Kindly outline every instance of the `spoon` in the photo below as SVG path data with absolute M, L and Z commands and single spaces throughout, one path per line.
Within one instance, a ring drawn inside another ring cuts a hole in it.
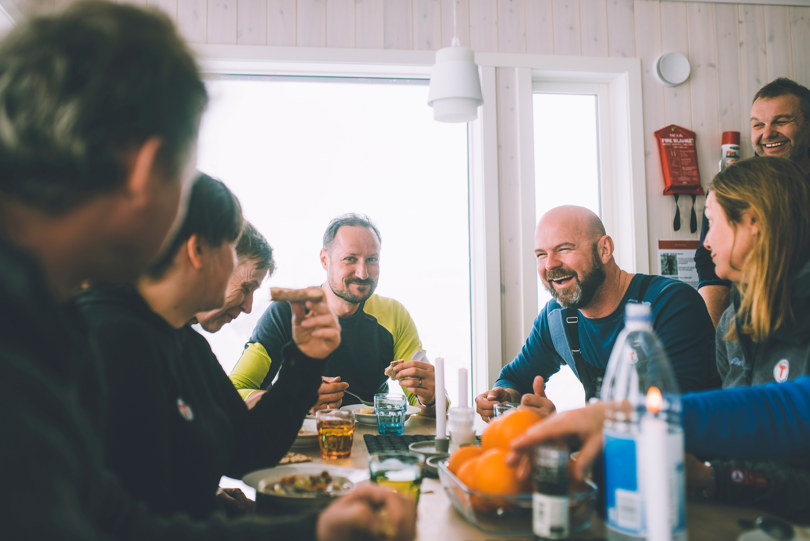
M 375 403 L 367 401 L 366 401 L 357 395 L 347 390 L 344 390 L 343 393 L 353 397 L 359 401 L 362 405 L 369 406 L 373 407 Z

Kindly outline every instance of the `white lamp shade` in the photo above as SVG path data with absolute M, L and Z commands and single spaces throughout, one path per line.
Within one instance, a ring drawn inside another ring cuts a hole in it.
M 472 49 L 455 46 L 438 50 L 436 56 L 436 63 L 431 74 L 428 104 L 433 107 L 435 120 L 445 122 L 466 122 L 474 120 L 477 115 L 477 107 L 483 103 L 478 69 L 474 61 L 474 55 Z

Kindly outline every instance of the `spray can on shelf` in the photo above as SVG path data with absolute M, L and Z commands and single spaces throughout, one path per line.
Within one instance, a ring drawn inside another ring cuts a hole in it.
M 607 538 L 611 541 L 646 540 L 652 541 L 667 540 L 685 541 L 687 537 L 686 522 L 684 454 L 680 393 L 665 351 L 652 329 L 652 317 L 649 305 L 629 302 L 626 306 L 625 327 L 617 339 L 609 360 L 601 393 L 606 409 L 603 439 Z
M 737 161 L 741 158 L 740 149 L 740 132 L 736 131 L 726 131 L 722 133 L 721 154 L 721 158 L 719 164 L 719 170 L 721 171 L 731 164 Z

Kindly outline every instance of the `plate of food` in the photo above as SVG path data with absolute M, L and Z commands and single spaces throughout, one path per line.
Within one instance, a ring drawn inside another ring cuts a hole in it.
M 294 449 L 306 448 L 318 445 L 318 434 L 315 419 L 306 418 L 299 430 L 298 435 L 290 448 Z
M 339 408 L 343 410 L 350 410 L 354 412 L 356 421 L 361 424 L 377 426 L 376 415 L 374 407 L 361 404 L 353 404 Z M 413 415 L 417 414 L 421 411 L 419 407 L 408 405 L 406 408 L 406 419 Z
M 244 483 L 256 489 L 256 500 L 259 510 L 275 509 L 279 507 L 308 507 L 315 508 L 324 507 L 335 498 L 351 490 L 356 484 L 368 479 L 368 474 L 366 470 L 320 464 L 292 464 L 250 472 L 241 479 Z

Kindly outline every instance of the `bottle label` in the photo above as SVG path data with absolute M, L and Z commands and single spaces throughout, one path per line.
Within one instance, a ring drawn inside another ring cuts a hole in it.
M 639 460 L 640 443 L 638 434 L 617 432 L 605 428 L 604 435 L 604 449 L 606 520 L 608 528 L 629 536 L 644 537 L 647 533 L 645 513 L 643 485 L 640 481 L 643 474 L 642 464 Z M 669 486 L 660 488 L 669 492 L 671 530 L 673 539 L 686 539 L 686 520 L 683 451 L 683 432 L 675 430 L 668 433 L 666 442 Z
M 569 496 L 553 496 L 534 492 L 532 501 L 533 505 L 532 526 L 534 535 L 542 538 L 551 539 L 560 539 L 567 538 L 569 534 Z

